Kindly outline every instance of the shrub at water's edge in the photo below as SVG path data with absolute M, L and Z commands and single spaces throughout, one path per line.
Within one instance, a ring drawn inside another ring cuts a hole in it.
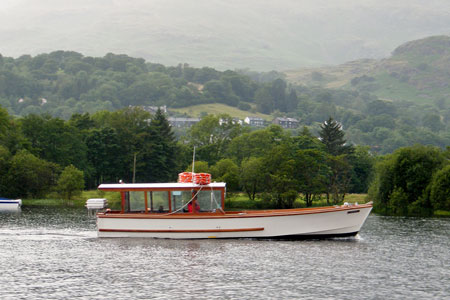
M 441 212 L 450 211 L 450 169 L 448 159 L 450 153 L 449 149 L 443 151 L 436 147 L 416 145 L 417 146 L 401 148 L 377 163 L 374 179 L 369 190 L 369 198 L 374 201 L 374 211 L 381 214 L 390 215 L 419 216 L 444 216 L 447 214 Z

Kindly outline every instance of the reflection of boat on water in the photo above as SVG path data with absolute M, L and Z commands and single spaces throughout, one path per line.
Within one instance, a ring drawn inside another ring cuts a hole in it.
M 21 199 L 12 199 L 1 197 L 0 198 L 0 211 L 17 211 L 21 209 L 22 201 Z
M 288 239 L 305 238 L 319 238 L 353 236 L 358 233 L 372 208 L 372 204 L 361 204 L 324 207 L 289 209 L 231 211 L 224 211 L 226 184 L 203 182 L 199 184 L 193 183 L 180 182 L 176 183 L 120 184 L 100 184 L 99 189 L 105 191 L 116 191 L 121 193 L 121 211 L 109 211 L 97 213 L 98 237 L 141 237 L 187 239 L 218 238 L 284 238 Z M 200 210 L 193 209 L 189 212 L 187 208 L 190 203 L 195 207 L 199 206 Z

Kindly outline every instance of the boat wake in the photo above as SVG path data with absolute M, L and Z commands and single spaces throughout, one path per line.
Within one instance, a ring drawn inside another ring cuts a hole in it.
M 26 240 L 49 240 L 72 239 L 77 239 L 96 238 L 98 234 L 94 231 L 85 231 L 66 229 L 58 229 L 38 228 L 34 229 L 24 228 L 20 228 L 16 229 L 0 229 L 0 240 L 12 240 L 10 239 L 19 240 L 17 239 Z

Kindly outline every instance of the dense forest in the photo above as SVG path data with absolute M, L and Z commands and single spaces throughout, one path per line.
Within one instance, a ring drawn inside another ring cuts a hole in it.
M 170 107 L 180 107 L 203 103 L 223 103 L 233 106 L 251 109 L 247 102 L 255 102 L 256 92 L 264 87 L 247 77 L 232 71 L 220 72 L 211 68 L 192 68 L 185 64 L 174 67 L 168 67 L 158 64 L 147 63 L 144 59 L 133 58 L 126 55 L 108 54 L 104 57 L 87 57 L 75 52 L 58 51 L 47 54 L 43 54 L 33 57 L 25 55 L 15 59 L 0 56 L 0 104 L 16 115 L 23 115 L 46 112 L 54 116 L 67 119 L 74 113 L 95 112 L 99 110 L 115 110 L 132 105 L 166 105 Z M 286 87 L 281 84 L 276 91 L 268 91 L 273 94 Z
M 238 108 L 251 114 L 257 112 L 274 116 L 287 116 L 299 119 L 302 127 L 307 126 L 314 134 L 318 134 L 320 124 L 330 116 L 341 123 L 346 131 L 348 143 L 370 146 L 372 151 L 380 153 L 390 153 L 400 147 L 409 146 L 417 143 L 437 146 L 443 148 L 450 143 L 450 112 L 448 101 L 444 100 L 433 103 L 423 104 L 406 100 L 400 101 L 389 101 L 380 99 L 368 92 L 352 90 L 340 90 L 289 84 L 283 79 L 283 74 L 275 72 L 259 73 L 244 70 L 221 72 L 208 67 L 194 68 L 184 64 L 172 68 L 123 55 L 108 54 L 103 57 L 87 57 L 75 52 L 57 51 L 47 54 L 43 54 L 33 57 L 25 55 L 18 58 L 0 57 L 0 106 L 6 108 L 10 114 L 20 116 L 47 113 L 52 116 L 67 120 L 74 114 L 93 113 L 103 110 L 114 111 L 130 106 L 151 105 L 155 106 L 166 105 L 170 108 L 183 107 L 206 103 L 221 103 Z
M 228 181 L 228 191 L 245 191 L 253 201 L 256 194 L 264 196 L 268 203 L 278 207 L 291 207 L 298 193 L 304 194 L 309 205 L 324 193 L 329 203 L 340 203 L 348 192 L 367 192 L 373 159 L 366 148 L 345 145 L 344 133 L 337 122 L 331 119 L 322 124 L 321 141 L 304 128 L 300 135 L 294 136 L 277 125 L 253 131 L 237 123 L 228 115 L 207 116 L 189 130 L 188 143 L 177 142 L 164 114 L 159 109 L 154 116 L 139 108 L 126 108 L 115 112 L 102 111 L 94 114 L 75 114 L 67 121 L 47 115 L 30 115 L 17 119 L 11 118 L 4 108 L 0 110 L 0 159 L 1 169 L 0 194 L 15 197 L 41 197 L 54 190 L 61 190 L 60 178 L 81 171 L 86 188 L 95 188 L 100 182 L 163 182 L 175 180 L 178 173 L 190 168 L 193 148 L 197 149 L 196 171 L 210 171 L 216 180 Z
M 390 214 L 420 214 L 424 212 L 431 214 L 436 209 L 450 210 L 448 195 L 450 185 L 449 152 L 435 147 L 418 146 L 400 149 L 390 155 L 382 157 L 374 157 L 368 147 L 348 145 L 341 124 L 330 117 L 320 125 L 319 136 L 314 136 L 305 126 L 297 136 L 275 124 L 255 131 L 234 121 L 229 115 L 209 115 L 190 128 L 184 142 L 177 141 L 165 115 L 159 110 L 153 115 L 139 108 L 133 107 L 112 112 L 102 111 L 92 114 L 75 114 L 67 121 L 47 115 L 31 114 L 21 118 L 12 118 L 5 109 L 0 109 L 0 194 L 12 197 L 44 197 L 50 193 L 58 193 L 61 197 L 68 198 L 81 189 L 91 189 L 104 182 L 164 182 L 176 180 L 177 174 L 185 170 L 191 170 L 192 150 L 196 148 L 196 172 L 211 172 L 215 181 L 226 181 L 228 192 L 244 192 L 256 206 L 286 208 L 294 207 L 299 195 L 307 206 L 313 205 L 315 201 L 325 199 L 328 204 L 342 203 L 347 193 L 366 193 L 369 189 L 379 211 Z

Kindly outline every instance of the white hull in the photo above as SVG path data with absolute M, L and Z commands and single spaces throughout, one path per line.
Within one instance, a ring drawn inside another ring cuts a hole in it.
M 17 211 L 21 209 L 21 207 L 22 201 L 19 199 L 15 199 L 17 200 L 0 200 L 0 211 Z
M 369 205 L 359 205 L 305 209 L 258 211 L 252 211 L 211 215 L 204 215 L 200 213 L 196 215 L 178 214 L 169 215 L 147 214 L 109 214 L 99 213 L 97 221 L 99 237 L 141 237 L 179 239 L 233 238 L 302 238 L 342 236 L 352 236 L 358 233 L 373 207 Z

